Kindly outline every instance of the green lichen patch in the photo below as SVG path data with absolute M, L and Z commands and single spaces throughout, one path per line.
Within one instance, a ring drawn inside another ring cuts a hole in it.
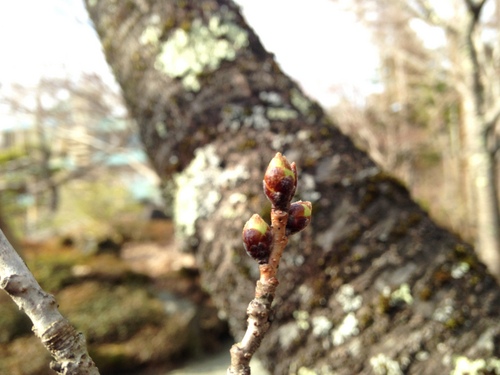
M 390 303 L 393 305 L 399 305 L 404 304 L 411 305 L 413 302 L 413 298 L 409 284 L 405 283 L 403 283 L 399 288 L 393 291 L 390 295 Z
M 308 330 L 310 327 L 309 318 L 309 314 L 307 311 L 303 310 L 298 310 L 293 312 L 293 316 L 295 319 L 299 328 L 303 330 Z
M 294 110 L 289 108 L 277 108 L 271 107 L 267 109 L 267 117 L 271 120 L 276 120 L 285 121 L 293 119 L 295 119 L 298 117 L 298 113 Z
M 291 95 L 291 101 L 294 107 L 298 109 L 301 113 L 302 115 L 306 115 L 308 114 L 310 110 L 311 104 L 310 100 L 305 97 L 300 91 L 296 89 L 292 89 L 290 93 Z
M 170 77 L 180 78 L 185 88 L 197 92 L 201 88 L 198 78 L 200 74 L 216 70 L 222 61 L 226 60 L 231 61 L 235 59 L 238 50 L 248 44 L 247 32 L 234 23 L 224 21 L 214 15 L 206 25 L 199 19 L 194 20 L 189 28 L 177 28 L 170 37 L 161 47 L 161 51 L 157 57 L 155 64 L 155 68 L 162 71 Z M 143 39 L 154 37 L 153 32 L 149 32 Z

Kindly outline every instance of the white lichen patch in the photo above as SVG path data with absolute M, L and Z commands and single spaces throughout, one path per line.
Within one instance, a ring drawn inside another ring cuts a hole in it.
M 225 107 L 222 112 L 223 122 L 226 128 L 232 131 L 237 131 L 242 127 L 246 127 L 263 130 L 268 130 L 270 126 L 270 122 L 266 115 L 266 110 L 264 106 L 259 105 L 253 106 L 250 110 L 237 105 Z
M 493 374 L 500 375 L 500 360 L 496 357 L 489 358 L 485 359 L 477 359 L 473 360 L 468 358 L 464 356 L 458 356 L 453 359 L 454 367 L 450 374 L 451 375 L 472 375 Z
M 393 305 L 399 304 L 402 302 L 410 306 L 413 302 L 413 298 L 409 284 L 405 283 L 404 283 L 397 289 L 392 292 L 390 296 L 390 304 Z
M 243 125 L 246 127 L 251 127 L 255 129 L 262 130 L 267 130 L 270 126 L 270 122 L 265 113 L 265 108 L 262 106 L 253 106 L 251 114 L 243 117 Z
M 303 129 L 297 132 L 297 139 L 301 141 L 305 141 L 311 138 L 312 132 L 308 130 L 304 129 Z
M 234 23 L 222 21 L 219 17 L 213 16 L 206 25 L 199 19 L 194 20 L 188 30 L 180 29 L 175 30 L 167 41 L 161 47 L 161 51 L 157 57 L 155 64 L 155 68 L 162 71 L 171 77 L 182 79 L 183 84 L 187 90 L 197 91 L 201 88 L 198 76 L 202 73 L 216 70 L 223 60 L 234 60 L 238 50 L 248 44 L 247 32 Z
M 350 338 L 359 334 L 358 321 L 353 311 L 352 313 L 347 314 L 342 322 L 332 333 L 332 342 L 334 346 L 340 345 L 347 341 Z
M 464 262 L 460 262 L 460 263 L 454 265 L 451 271 L 451 276 L 456 279 L 459 279 L 466 275 L 469 270 L 470 270 L 470 266 L 468 263 Z
M 209 145 L 195 150 L 195 157 L 184 171 L 174 177 L 176 188 L 176 192 L 174 202 L 174 216 L 178 233 L 182 238 L 192 236 L 195 232 L 195 224 L 197 219 L 201 217 L 207 217 L 212 213 L 219 202 L 221 197 L 219 192 L 224 188 L 235 186 L 237 183 L 249 177 L 249 172 L 241 165 L 232 169 L 224 169 L 220 167 L 220 160 L 216 153 L 215 146 Z
M 233 219 L 240 216 L 243 213 L 247 199 L 247 196 L 241 193 L 233 193 L 228 197 L 227 202 L 223 202 L 222 211 L 222 216 L 227 219 Z
M 259 98 L 263 101 L 271 105 L 275 106 L 279 106 L 283 105 L 283 101 L 281 96 L 279 93 L 271 91 L 269 92 L 264 91 L 259 93 Z
M 340 303 L 342 307 L 344 312 L 348 313 L 349 312 L 353 312 L 357 310 L 361 307 L 363 300 L 362 296 L 358 295 L 354 292 L 354 288 L 349 284 L 345 284 L 340 287 L 339 291 L 335 297 L 336 300 Z
M 403 372 L 398 362 L 392 359 L 381 353 L 374 357 L 370 358 L 370 364 L 373 370 L 376 375 L 403 375 Z
M 327 317 L 323 316 L 316 316 L 311 319 L 312 326 L 312 330 L 313 336 L 318 337 L 323 337 L 327 335 L 328 335 L 333 326 L 333 324 Z
M 454 308 L 450 299 L 445 299 L 442 306 L 440 306 L 436 308 L 432 316 L 433 319 L 439 322 L 446 322 L 452 315 L 454 311 Z

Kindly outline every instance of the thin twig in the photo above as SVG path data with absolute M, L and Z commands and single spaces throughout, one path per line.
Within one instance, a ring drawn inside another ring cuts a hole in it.
M 247 311 L 247 329 L 241 342 L 234 344 L 230 350 L 231 358 L 231 364 L 227 371 L 227 375 L 249 375 L 251 371 L 249 363 L 254 354 L 259 347 L 270 326 L 273 312 L 272 305 L 278 283 L 277 274 L 281 257 L 288 242 L 288 235 L 294 234 L 305 228 L 310 223 L 311 209 L 310 202 L 296 202 L 290 205 L 297 186 L 297 171 L 295 163 L 291 164 L 278 152 L 269 166 L 264 179 L 264 191 L 272 203 L 271 216 L 271 228 L 258 215 L 254 215 L 247 223 L 243 230 L 243 238 L 246 249 L 250 256 L 259 262 L 260 279 L 256 283 L 255 296 L 248 306 Z M 268 237 L 270 231 L 272 236 Z

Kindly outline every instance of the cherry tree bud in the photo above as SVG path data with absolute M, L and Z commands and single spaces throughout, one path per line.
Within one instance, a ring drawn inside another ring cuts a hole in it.
M 312 206 L 309 201 L 299 201 L 291 204 L 288 214 L 289 214 L 286 229 L 286 234 L 291 235 L 296 233 L 304 229 L 311 222 Z
M 258 214 L 254 214 L 247 222 L 243 228 L 242 237 L 246 252 L 260 264 L 268 263 L 269 258 L 272 246 L 273 238 L 272 232 L 270 227 Z
M 290 164 L 286 158 L 281 153 L 277 153 L 275 157 L 271 161 L 265 173 L 263 184 L 264 192 L 274 207 L 281 210 L 288 210 L 291 200 L 294 196 L 297 183 L 297 172 L 295 163 Z

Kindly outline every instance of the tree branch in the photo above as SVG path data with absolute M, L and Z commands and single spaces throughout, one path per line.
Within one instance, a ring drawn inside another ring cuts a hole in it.
M 264 192 L 272 203 L 270 228 L 258 215 L 254 215 L 245 226 L 243 230 L 243 239 L 246 249 L 250 256 L 259 262 L 260 280 L 256 282 L 255 297 L 250 303 L 247 309 L 247 329 L 241 342 L 234 344 L 230 350 L 231 358 L 231 364 L 227 371 L 227 375 L 249 375 L 251 372 L 249 363 L 254 354 L 259 347 L 271 324 L 272 310 L 272 304 L 278 284 L 277 273 L 282 253 L 288 242 L 288 236 L 298 232 L 303 229 L 309 224 L 311 215 L 311 203 L 301 201 L 290 204 L 296 189 L 297 181 L 297 171 L 295 163 L 289 164 L 285 157 L 278 152 L 267 169 L 264 179 Z
M 411 16 L 418 18 L 429 23 L 430 25 L 442 27 L 449 32 L 453 34 L 457 34 L 459 32 L 456 26 L 451 22 L 441 17 L 437 14 L 435 10 L 430 4 L 428 0 L 417 0 L 416 3 L 419 9 L 417 10 L 409 5 L 407 2 L 403 2 L 405 7 Z
M 82 333 L 76 331 L 74 327 L 59 313 L 55 298 L 42 289 L 23 261 L 0 230 L 0 287 L 6 291 L 21 310 L 25 312 L 33 323 L 33 331 L 54 358 L 49 366 L 60 375 L 99 375 L 98 370 L 88 353 L 84 337 Z

